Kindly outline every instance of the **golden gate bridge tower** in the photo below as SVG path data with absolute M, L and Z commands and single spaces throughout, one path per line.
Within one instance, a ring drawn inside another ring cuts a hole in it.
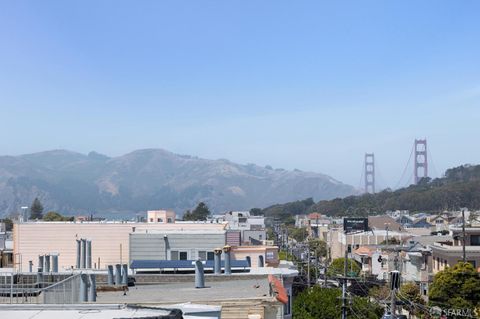
M 364 173 L 365 181 L 364 179 L 365 184 L 365 188 L 364 188 L 366 193 L 375 193 L 375 164 L 374 153 L 366 153 L 365 156 L 364 169 L 365 169 Z
M 415 139 L 414 148 L 414 183 L 417 184 L 423 178 L 428 176 L 428 170 L 427 147 L 427 139 Z

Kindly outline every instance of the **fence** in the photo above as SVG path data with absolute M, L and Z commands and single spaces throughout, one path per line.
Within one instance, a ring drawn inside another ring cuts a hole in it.
M 79 275 L 65 274 L 61 274 L 43 273 L 39 274 L 35 273 L 0 273 L 0 304 L 19 304 L 52 303 L 74 303 L 78 301 L 78 285 Z
M 75 274 L 63 280 L 45 288 L 42 291 L 43 299 L 43 303 L 48 304 L 72 304 L 79 303 L 80 285 L 81 278 L 80 274 Z

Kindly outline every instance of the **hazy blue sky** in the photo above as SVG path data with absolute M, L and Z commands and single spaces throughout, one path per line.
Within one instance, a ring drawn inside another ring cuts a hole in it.
M 110 155 L 120 155 L 139 148 L 156 147 L 207 158 L 227 158 L 233 161 L 322 172 L 359 187 L 364 152 L 376 152 L 380 186 L 395 186 L 407 161 L 414 138 L 427 137 L 434 165 L 433 173 L 441 174 L 448 167 L 465 163 L 480 163 L 480 1 L 280 1 L 63 1 L 35 1 L 3 0 L 0 7 L 0 154 L 19 154 L 57 148 L 86 152 L 93 150 Z

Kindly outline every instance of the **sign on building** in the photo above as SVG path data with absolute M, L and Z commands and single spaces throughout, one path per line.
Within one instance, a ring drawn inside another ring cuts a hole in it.
M 344 218 L 343 223 L 343 228 L 346 233 L 353 232 L 354 232 L 368 231 L 368 218 Z

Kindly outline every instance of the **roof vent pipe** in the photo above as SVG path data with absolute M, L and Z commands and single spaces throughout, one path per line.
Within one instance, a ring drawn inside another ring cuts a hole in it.
M 96 302 L 96 279 L 95 274 L 89 274 L 89 283 L 90 283 L 88 291 L 88 301 L 92 302 Z
M 44 257 L 45 267 L 44 266 L 44 271 L 48 273 L 50 272 L 50 255 L 46 254 Z
M 123 264 L 122 267 L 122 285 L 123 285 L 127 286 L 128 284 L 128 266 L 127 264 Z
M 114 274 L 113 265 L 108 265 L 107 267 L 108 271 L 107 282 L 108 285 L 114 285 Z
M 44 257 L 43 255 L 39 255 L 38 258 L 38 268 L 40 272 L 43 272 L 44 262 Z
M 88 300 L 88 275 L 83 273 L 80 276 L 80 287 L 79 302 L 87 302 Z
M 76 253 L 77 251 L 76 260 L 76 267 L 78 270 L 81 266 L 81 244 L 80 240 L 77 239 L 76 242 Z
M 231 273 L 231 246 L 226 245 L 226 246 L 223 247 L 224 255 L 225 253 L 224 260 L 224 268 L 225 266 L 224 273 L 226 275 L 230 275 Z
M 52 272 L 53 272 L 57 273 L 58 271 L 58 255 L 53 255 L 51 256 L 52 258 Z
M 33 261 L 30 260 L 28 263 L 29 263 L 29 272 L 32 273 L 33 271 Z
M 92 267 L 92 253 L 91 251 L 92 247 L 91 240 L 86 240 L 86 268 L 91 269 Z
M 115 267 L 115 285 L 120 285 L 121 283 L 121 266 L 120 264 L 116 264 Z
M 205 288 L 204 270 L 203 263 L 200 259 L 194 262 L 195 264 L 195 288 Z
M 220 275 L 222 271 L 221 268 L 221 259 L 222 249 L 220 248 L 216 248 L 214 251 L 214 273 L 218 275 L 219 273 Z
M 36 280 L 37 282 L 38 288 L 42 288 L 43 280 L 43 272 L 42 274 L 43 270 L 42 267 L 38 267 L 36 276 Z
M 86 239 L 81 239 L 81 245 L 82 243 L 81 251 L 82 255 L 81 256 L 81 268 L 85 269 L 86 267 Z

